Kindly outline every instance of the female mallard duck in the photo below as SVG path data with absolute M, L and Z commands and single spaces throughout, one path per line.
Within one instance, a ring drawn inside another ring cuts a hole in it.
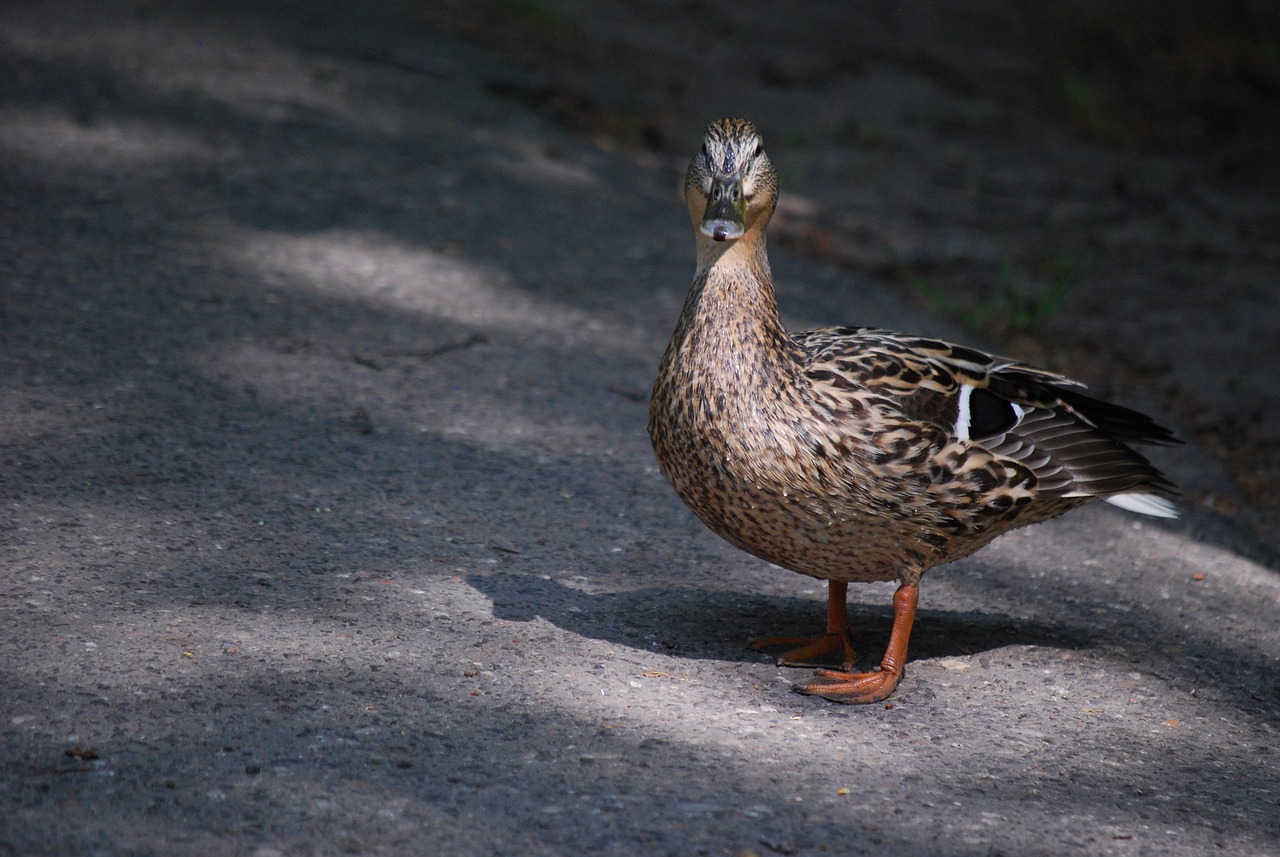
M 871 703 L 888 697 L 902 678 L 921 576 L 931 567 L 967 556 L 1013 527 L 1044 521 L 1097 497 L 1148 516 L 1173 517 L 1176 488 L 1129 443 L 1177 444 L 1171 433 L 1141 413 L 1084 396 L 1078 384 L 1050 371 L 945 342 L 874 329 L 845 327 L 789 334 L 781 324 L 764 236 L 777 200 L 777 176 L 753 124 L 726 118 L 712 124 L 685 177 L 684 194 L 697 238 L 697 271 L 661 366 L 650 404 L 649 431 L 660 466 L 678 494 L 713 531 L 741 549 L 783 567 L 830 582 L 826 633 L 810 639 L 765 638 L 752 647 L 794 646 L 778 662 L 796 666 L 835 656 L 846 671 L 822 671 L 799 691 L 846 703 Z M 890 640 L 878 671 L 857 674 L 845 599 L 849 582 L 898 580 Z

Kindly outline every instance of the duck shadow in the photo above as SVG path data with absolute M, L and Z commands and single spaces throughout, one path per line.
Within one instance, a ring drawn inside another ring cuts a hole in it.
M 540 618 L 565 631 L 616 645 L 695 659 L 746 661 L 768 657 L 746 647 L 750 640 L 766 636 L 804 636 L 820 633 L 825 619 L 825 602 L 786 596 L 755 597 L 714 590 L 661 587 L 592 594 L 551 579 L 507 573 L 468 576 L 467 583 L 491 601 L 496 620 L 527 622 Z M 911 637 L 911 660 L 972 655 L 1012 645 L 1030 645 L 1072 650 L 1090 648 L 1098 642 L 1084 630 L 992 613 L 936 610 L 921 610 Z M 849 605 L 862 666 L 869 667 L 878 663 L 888 639 L 893 617 L 888 599 L 883 606 Z

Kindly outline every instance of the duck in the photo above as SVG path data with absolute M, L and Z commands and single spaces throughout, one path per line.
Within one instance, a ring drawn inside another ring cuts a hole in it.
M 781 320 L 765 235 L 778 200 L 778 176 L 755 125 L 740 118 L 713 121 L 684 176 L 683 193 L 696 240 L 696 271 L 670 341 L 661 359 L 649 404 L 648 431 L 660 470 L 680 498 L 711 531 L 738 548 L 775 565 L 828 583 L 825 632 L 811 637 L 765 637 L 749 644 L 764 652 L 782 649 L 778 665 L 826 667 L 794 690 L 848 705 L 881 702 L 894 693 L 903 678 L 922 576 L 934 567 L 966 557 L 1015 527 L 1042 522 L 1097 499 L 1159 519 L 1176 517 L 1177 487 L 1133 446 L 1178 444 L 1171 431 L 1143 413 L 1084 394 L 1084 385 L 1050 370 L 932 337 L 907 335 L 873 327 L 834 327 L 791 333 Z M 859 673 L 847 605 L 849 583 L 895 581 L 890 636 L 878 668 Z

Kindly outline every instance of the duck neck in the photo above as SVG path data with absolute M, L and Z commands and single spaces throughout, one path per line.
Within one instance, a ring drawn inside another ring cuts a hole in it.
M 733 243 L 716 242 L 699 234 L 697 272 L 681 319 L 689 326 L 685 333 L 690 334 L 697 330 L 696 336 L 715 351 L 724 351 L 719 356 L 735 361 L 759 359 L 778 362 L 798 349 L 782 324 L 765 244 L 763 228 L 757 225 Z

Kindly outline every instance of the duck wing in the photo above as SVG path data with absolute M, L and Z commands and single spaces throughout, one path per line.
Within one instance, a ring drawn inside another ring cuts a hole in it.
M 1167 498 L 1178 494 L 1176 487 L 1129 444 L 1179 444 L 1170 431 L 1140 412 L 1086 396 L 1081 383 L 1025 363 L 931 338 L 906 336 L 882 329 L 845 327 L 810 331 L 794 337 L 808 356 L 805 372 L 819 401 L 834 415 L 841 411 L 854 415 L 865 425 L 868 413 L 893 431 L 915 430 L 935 450 L 931 465 L 936 483 L 995 464 L 1007 486 L 1009 472 L 1029 471 L 1035 482 L 1029 498 L 1060 499 L 1100 497 L 1129 510 L 1170 518 L 1177 513 Z

